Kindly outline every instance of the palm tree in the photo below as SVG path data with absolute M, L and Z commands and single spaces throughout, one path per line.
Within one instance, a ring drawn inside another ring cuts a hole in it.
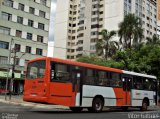
M 101 32 L 102 36 L 102 39 L 98 40 L 96 46 L 96 51 L 99 56 L 104 56 L 107 60 L 108 58 L 108 57 L 112 55 L 112 52 L 117 48 L 115 47 L 119 44 L 115 41 L 111 41 L 112 37 L 116 35 L 116 32 L 115 31 L 111 31 L 109 32 L 105 29 L 104 28 Z
M 153 45 L 160 44 L 160 40 L 157 36 L 157 35 L 154 34 L 152 37 L 153 38 L 147 37 L 146 40 L 147 40 L 146 44 L 149 45 Z
M 124 21 L 122 21 L 119 25 L 119 27 L 118 34 L 120 38 L 120 42 L 124 49 L 132 49 L 130 48 L 134 47 L 142 41 L 143 35 L 143 31 L 142 26 L 141 19 L 133 14 L 129 14 L 125 16 Z

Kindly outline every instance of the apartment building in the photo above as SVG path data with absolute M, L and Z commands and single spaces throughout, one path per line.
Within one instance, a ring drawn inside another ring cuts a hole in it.
M 34 58 L 47 56 L 48 38 L 49 27 L 50 15 L 50 9 L 51 1 L 49 0 L 0 0 L 0 89 L 4 89 L 6 81 L 7 72 L 8 66 L 9 65 L 11 71 L 13 63 L 15 63 L 15 70 L 14 76 L 15 78 L 13 88 L 14 92 L 19 93 L 17 92 L 22 92 L 23 88 L 23 84 L 24 78 L 23 76 L 25 71 L 25 66 L 27 62 L 28 61 Z M 10 60 L 10 63 L 8 63 L 9 55 L 11 56 Z M 14 62 L 13 58 L 16 54 L 15 62 Z M 10 79 L 11 77 L 11 72 L 10 70 L 9 77 Z M 12 53 L 15 52 L 17 53 Z M 11 51 L 11 55 L 10 54 Z
M 150 37 L 155 34 L 156 34 L 157 30 L 156 31 L 157 25 L 157 1 L 155 0 L 68 0 L 62 1 L 64 0 L 58 0 L 57 3 L 56 19 L 55 28 L 55 40 L 54 53 L 54 57 L 57 57 L 65 59 L 73 59 L 73 60 L 80 56 L 84 54 L 94 54 L 96 51 L 95 43 L 96 45 L 97 40 L 101 39 L 102 37 L 100 33 L 102 29 L 106 29 L 110 31 L 113 30 L 117 31 L 120 28 L 118 27 L 119 23 L 123 21 L 125 15 L 129 13 L 134 13 L 134 14 L 142 19 L 144 32 L 144 40 L 146 37 Z M 119 40 L 118 34 L 113 40 Z
M 160 0 L 157 0 L 157 34 L 160 39 Z

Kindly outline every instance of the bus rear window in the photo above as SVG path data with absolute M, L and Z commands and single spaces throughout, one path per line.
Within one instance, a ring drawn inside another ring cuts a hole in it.
M 45 74 L 45 61 L 35 61 L 37 62 L 32 62 L 28 64 L 27 69 L 27 71 L 26 78 L 29 79 L 43 78 Z

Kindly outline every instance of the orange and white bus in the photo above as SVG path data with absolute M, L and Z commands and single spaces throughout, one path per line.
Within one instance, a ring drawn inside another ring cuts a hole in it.
M 108 106 L 122 107 L 122 109 L 126 109 L 129 107 L 138 107 L 146 111 L 148 106 L 156 105 L 157 99 L 157 80 L 155 76 L 126 71 L 113 68 L 84 63 L 54 58 L 44 57 L 46 58 L 39 58 L 29 61 L 28 64 L 26 74 L 24 90 L 24 95 L 23 100 L 25 101 L 43 103 L 55 104 L 60 105 L 69 106 L 72 111 L 80 111 L 84 108 L 88 108 L 89 111 L 101 112 L 104 106 L 110 107 Z

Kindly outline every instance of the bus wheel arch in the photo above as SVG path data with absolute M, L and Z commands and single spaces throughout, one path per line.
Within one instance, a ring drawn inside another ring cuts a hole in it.
M 141 111 L 147 111 L 147 107 L 151 104 L 149 104 L 149 99 L 146 97 L 145 97 L 142 102 Z
M 93 98 L 91 110 L 94 112 L 101 112 L 105 103 L 104 98 L 102 95 L 97 95 Z

